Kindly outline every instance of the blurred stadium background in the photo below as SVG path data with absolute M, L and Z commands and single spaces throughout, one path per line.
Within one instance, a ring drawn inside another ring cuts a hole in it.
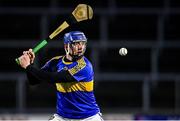
M 180 50 L 180 0 L 88 0 L 8 0 L 0 0 L 0 54 L 1 58 L 0 63 L 0 120 L 47 120 L 51 114 L 55 113 L 55 101 L 56 103 L 55 86 L 44 84 L 32 87 L 28 85 L 26 76 L 23 70 L 16 65 L 14 59 L 20 55 L 22 51 L 34 46 L 38 41 L 46 38 L 58 25 L 64 21 L 67 16 L 74 8 L 79 3 L 87 3 L 91 5 L 94 10 L 94 17 L 92 21 L 88 21 L 77 24 L 67 29 L 57 38 L 39 52 L 36 59 L 35 64 L 38 67 L 42 66 L 47 60 L 56 55 L 63 54 L 62 34 L 70 30 L 80 30 L 84 31 L 88 38 L 88 46 L 86 56 L 93 62 L 95 73 L 95 93 L 97 101 L 101 108 L 105 120 L 120 120 L 125 119 L 130 120 L 137 119 L 179 119 L 180 111 L 180 78 L 179 74 L 180 70 L 180 60 L 179 56 Z M 117 53 L 122 46 L 128 48 L 128 55 L 123 57 Z

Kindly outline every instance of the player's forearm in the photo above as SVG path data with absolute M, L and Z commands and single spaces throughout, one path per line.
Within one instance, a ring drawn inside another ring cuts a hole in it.
M 39 82 L 44 81 L 52 83 L 65 82 L 69 82 L 76 81 L 68 71 L 69 70 L 63 70 L 59 72 L 47 72 L 43 70 L 38 69 L 34 67 L 32 66 L 34 65 L 29 65 L 26 69 L 26 70 L 28 77 L 29 81 L 36 81 Z M 33 77 L 33 80 L 32 79 Z

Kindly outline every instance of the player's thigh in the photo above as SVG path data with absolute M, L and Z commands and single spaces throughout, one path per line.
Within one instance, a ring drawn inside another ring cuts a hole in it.
M 100 115 L 99 113 L 95 115 L 86 119 L 82 120 L 83 121 L 104 121 L 101 115 L 101 113 Z
M 53 114 L 55 115 L 52 115 L 48 121 L 67 121 L 65 120 L 57 114 Z

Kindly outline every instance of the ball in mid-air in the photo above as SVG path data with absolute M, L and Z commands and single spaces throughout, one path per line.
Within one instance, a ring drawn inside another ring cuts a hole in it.
M 122 57 L 123 56 L 127 55 L 128 52 L 126 48 L 123 48 L 119 49 L 119 53 Z

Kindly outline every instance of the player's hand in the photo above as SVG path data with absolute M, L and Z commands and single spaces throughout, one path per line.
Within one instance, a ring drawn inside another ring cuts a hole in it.
M 25 69 L 27 68 L 28 65 L 29 67 L 30 63 L 30 59 L 28 54 L 23 54 L 23 55 L 19 57 L 19 62 L 21 67 Z
M 30 63 L 31 61 L 31 65 L 33 63 L 35 58 L 35 54 L 32 49 L 29 49 L 30 61 L 31 59 Z
M 35 57 L 35 55 L 32 49 L 27 50 L 29 51 L 23 51 L 23 54 L 27 54 L 28 55 L 30 59 L 30 61 L 31 65 L 34 61 Z

